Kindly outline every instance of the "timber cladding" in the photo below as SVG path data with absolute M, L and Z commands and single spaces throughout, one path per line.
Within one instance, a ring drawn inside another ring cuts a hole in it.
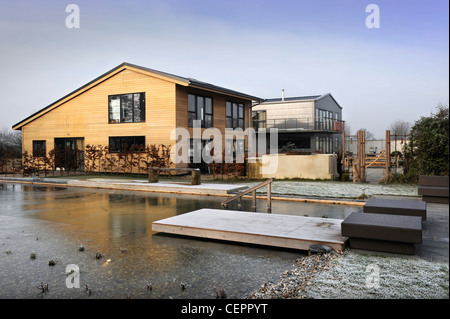
M 224 136 L 226 123 L 226 102 L 242 103 L 244 107 L 244 125 L 246 129 L 249 124 L 251 105 L 253 97 L 245 94 L 185 78 L 129 64 L 124 63 L 13 126 L 13 129 L 22 129 L 22 152 L 33 153 L 33 140 L 46 141 L 46 153 L 55 148 L 55 138 L 75 139 L 83 139 L 83 145 L 97 145 L 108 146 L 110 137 L 139 136 L 145 136 L 145 145 L 160 144 L 173 145 L 177 142 L 170 139 L 171 131 L 177 127 L 187 128 L 192 137 L 193 130 L 188 125 L 188 94 L 194 94 L 212 98 L 213 104 L 213 127 L 218 128 Z M 133 93 L 145 93 L 145 121 L 129 123 L 110 123 L 109 97 Z
M 188 94 L 200 95 L 206 97 L 212 98 L 213 102 L 213 127 L 219 129 L 224 137 L 225 134 L 226 122 L 226 102 L 244 103 L 244 125 L 246 129 L 248 126 L 249 112 L 251 105 L 251 101 L 232 96 L 229 96 L 215 92 L 207 91 L 195 88 L 187 87 L 176 85 L 176 127 L 183 127 L 188 129 L 189 133 L 193 136 L 193 131 L 191 127 L 188 127 Z M 201 129 L 202 133 L 205 129 Z
M 175 84 L 173 83 L 129 70 L 124 70 L 61 105 L 24 126 L 22 130 L 24 142 L 23 151 L 32 151 L 32 140 L 47 140 L 47 149 L 53 149 L 54 138 L 84 137 L 86 145 L 108 145 L 110 136 L 146 136 L 146 144 L 170 144 L 170 132 L 175 124 Z M 144 92 L 146 97 L 146 121 L 142 123 L 126 123 L 108 124 L 108 95 Z

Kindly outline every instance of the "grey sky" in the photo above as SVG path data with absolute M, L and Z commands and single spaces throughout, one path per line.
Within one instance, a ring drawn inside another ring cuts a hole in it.
M 26 117 L 123 62 L 128 62 L 179 75 L 194 78 L 263 98 L 279 97 L 283 88 L 287 96 L 310 95 L 330 92 L 343 107 L 343 116 L 354 131 L 364 127 L 381 139 L 392 122 L 399 119 L 412 122 L 430 114 L 439 102 L 449 104 L 449 88 L 448 1 L 377 1 L 369 2 L 353 0 L 289 1 L 236 0 L 218 1 L 195 0 L 133 1 L 72 1 L 80 7 L 80 29 L 69 29 L 65 26 L 67 1 L 0 1 L 0 38 L 1 60 L 0 92 L 2 97 L 0 128 L 8 128 Z M 365 24 L 366 16 L 365 7 L 374 2 L 380 7 L 380 29 L 368 29 Z

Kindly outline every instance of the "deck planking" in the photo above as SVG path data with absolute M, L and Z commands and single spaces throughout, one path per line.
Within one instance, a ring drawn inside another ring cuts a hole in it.
M 302 250 L 309 250 L 310 245 L 315 244 L 326 245 L 338 251 L 343 251 L 347 238 L 341 235 L 341 219 L 322 218 L 286 215 L 213 209 L 201 209 L 195 211 L 153 222 L 152 231 L 213 239 L 271 246 Z

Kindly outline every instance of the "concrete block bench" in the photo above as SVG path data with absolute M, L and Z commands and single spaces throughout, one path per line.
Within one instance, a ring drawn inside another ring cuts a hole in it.
M 417 216 L 396 215 L 388 214 L 381 214 L 363 213 L 362 211 L 350 214 L 341 224 L 341 235 L 349 238 L 349 245 L 352 248 L 413 255 L 415 251 L 415 244 L 422 244 L 422 218 Z
M 363 211 L 366 213 L 390 214 L 397 215 L 420 216 L 422 220 L 426 220 L 426 212 L 427 206 L 426 202 L 421 201 L 417 200 L 403 200 L 393 199 L 371 198 L 366 203 L 363 207 Z
M 418 195 L 422 195 L 422 200 L 429 203 L 444 203 L 449 204 L 449 176 L 430 176 L 420 175 L 419 178 Z
M 199 185 L 201 184 L 200 177 L 200 170 L 198 169 L 184 168 L 166 168 L 150 167 L 148 170 L 148 182 L 151 183 L 158 183 L 159 179 L 158 174 L 159 171 L 164 171 L 169 172 L 174 171 L 178 172 L 183 171 L 181 172 L 190 171 L 191 173 L 191 180 L 190 184 L 193 185 Z

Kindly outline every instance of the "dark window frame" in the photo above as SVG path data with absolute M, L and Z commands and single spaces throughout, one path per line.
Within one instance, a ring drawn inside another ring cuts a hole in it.
M 109 139 L 109 153 L 122 153 L 128 151 L 133 146 L 140 146 L 144 149 L 141 150 L 144 151 L 145 145 L 145 136 L 110 136 Z M 133 139 L 133 142 L 129 144 L 124 141 L 128 139 Z M 141 143 L 137 143 L 137 139 L 142 139 Z M 139 152 L 139 149 L 135 149 L 135 152 Z M 126 144 L 127 148 L 124 148 Z
M 267 128 L 267 114 L 266 110 L 261 110 L 257 111 L 252 111 L 252 121 L 253 127 L 256 131 Z
M 46 155 L 46 140 L 33 140 L 32 143 L 32 151 L 33 157 L 45 157 Z
M 136 93 L 116 94 L 112 95 L 108 95 L 108 124 L 134 123 L 142 123 L 146 121 L 146 103 L 145 92 L 134 92 Z M 132 104 L 131 109 L 131 121 L 125 121 L 125 109 L 123 104 L 124 102 L 125 96 L 128 96 L 131 95 L 131 100 Z M 111 102 L 113 98 L 119 98 L 120 102 L 119 103 L 119 120 L 113 119 L 112 116 L 111 106 Z M 139 95 L 139 106 L 137 107 L 135 103 L 135 95 Z M 136 120 L 136 113 L 135 115 L 137 109 L 139 109 L 139 120 Z
M 193 127 L 193 120 L 201 120 L 201 128 L 210 128 L 214 127 L 214 99 L 209 96 L 199 95 L 201 94 L 188 93 L 188 127 Z M 207 112 L 207 100 L 211 100 L 211 108 L 210 112 Z M 193 110 L 190 104 L 190 96 L 194 97 L 194 101 Z M 208 124 L 206 118 L 210 116 L 210 124 Z M 200 99 L 203 99 L 202 105 L 199 105 Z M 203 119 L 202 117 L 203 114 Z
M 231 129 L 240 128 L 245 129 L 245 104 L 243 103 L 236 102 L 230 101 L 226 101 L 226 123 L 225 127 L 228 128 L 233 128 Z M 240 114 L 240 110 L 242 110 L 242 117 Z M 236 113 L 234 112 L 235 110 L 234 106 L 236 106 Z M 242 124 L 238 123 L 242 120 Z M 231 121 L 231 126 L 230 124 Z

